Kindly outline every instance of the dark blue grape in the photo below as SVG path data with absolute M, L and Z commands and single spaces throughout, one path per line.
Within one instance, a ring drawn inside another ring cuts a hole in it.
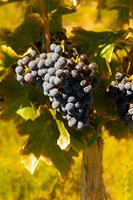
M 55 101 L 52 102 L 52 108 L 56 109 L 60 107 L 60 102 L 55 100 Z
M 37 65 L 35 61 L 31 61 L 28 63 L 28 67 L 31 69 L 29 70 L 36 70 L 37 69 Z
M 55 47 L 56 49 L 56 43 L 55 45 L 54 43 L 50 45 L 50 50 L 53 51 L 54 51 Z
M 72 111 L 75 107 L 73 103 L 67 103 L 66 106 L 66 110 L 68 111 Z
M 24 79 L 25 81 L 30 83 L 31 82 L 33 81 L 33 77 L 31 73 L 27 73 L 26 75 L 25 73 Z
M 52 67 L 48 69 L 47 73 L 51 76 L 55 75 L 55 68 Z
M 27 56 L 26 56 L 21 59 L 23 60 L 21 60 L 23 65 L 28 65 L 29 61 L 30 63 L 30 58 Z
M 33 58 L 35 58 L 37 54 L 38 53 L 34 50 L 33 49 L 30 53 Z
M 75 126 L 77 122 L 78 121 L 74 118 L 70 118 L 68 122 L 68 126 L 71 127 Z
M 38 68 L 44 68 L 45 66 L 45 61 L 46 60 L 43 59 L 39 60 L 39 61 L 37 65 Z
M 15 72 L 20 75 L 22 75 L 24 72 L 24 68 L 22 66 L 18 66 L 15 68 Z
M 53 62 L 56 62 L 58 60 L 59 56 L 59 54 L 57 53 L 53 53 L 51 58 Z
M 54 47 L 54 52 L 57 53 L 61 53 L 62 51 L 62 47 L 60 45 L 56 45 L 55 49 Z
M 39 57 L 41 58 L 39 59 L 46 59 L 47 55 L 46 53 L 41 53 Z
M 50 90 L 50 95 L 53 97 L 55 97 L 59 95 L 59 90 L 56 88 Z
M 61 84 L 62 82 L 62 81 L 59 77 L 55 77 L 54 79 L 54 83 L 56 86 Z

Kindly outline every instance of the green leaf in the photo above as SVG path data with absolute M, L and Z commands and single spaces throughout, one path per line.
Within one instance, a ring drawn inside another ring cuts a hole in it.
M 106 45 L 103 49 L 102 47 L 101 56 L 106 59 L 109 63 L 111 62 L 112 54 L 114 50 L 115 46 L 114 44 L 108 44 L 110 45 Z
M 70 136 L 66 128 L 65 127 L 63 122 L 59 120 L 56 119 L 56 121 L 60 134 L 59 139 L 58 137 L 57 143 L 60 147 L 62 150 L 66 149 L 70 143 Z
M 32 103 L 31 106 L 32 107 L 29 107 L 19 108 L 16 113 L 22 117 L 23 119 L 28 120 L 30 119 L 34 121 L 36 119 L 37 115 L 34 107 Z
M 75 35 L 71 38 L 78 44 L 81 45 L 82 49 L 82 52 L 88 54 L 90 58 L 92 58 L 100 55 L 102 50 L 107 46 L 114 43 L 124 35 L 126 33 L 123 31 L 114 32 L 106 31 L 101 32 L 87 31 L 85 30 L 80 27 L 76 28 L 74 28 L 72 32 Z M 102 47 L 104 48 L 101 48 Z
M 115 136 L 115 138 L 120 139 L 125 138 L 129 138 L 133 132 L 133 130 L 128 129 L 120 119 L 117 119 L 113 121 L 107 121 L 109 122 L 105 123 L 105 127 L 109 132 L 109 134 Z
M 2 110 L 1 119 L 7 119 L 5 120 L 13 119 L 17 114 L 16 115 L 17 110 L 24 107 L 28 107 L 32 104 L 30 104 L 29 94 L 31 90 L 33 90 L 34 87 L 31 84 L 23 86 L 16 80 L 15 76 L 12 72 L 11 69 L 9 73 L 1 83 L 0 81 L 0 90 L 2 97 L 3 95 L 4 101 L 5 102 L 1 102 L 1 106 Z
M 20 26 L 16 28 L 14 32 L 13 33 L 5 32 L 3 29 L 3 35 L 1 32 L 1 38 L 5 44 L 6 41 L 6 44 L 12 48 L 15 52 L 19 54 L 20 53 L 25 52 L 29 47 L 36 48 L 35 43 L 42 40 L 43 27 L 43 23 L 41 17 L 37 14 L 30 14 L 32 15 L 28 15 Z
M 24 134 L 29 135 L 29 137 L 26 142 L 22 148 L 21 153 L 25 155 L 27 154 L 31 154 L 32 152 L 38 159 L 41 155 L 48 158 L 49 158 L 62 175 L 66 174 L 70 168 L 70 167 L 73 162 L 72 156 L 76 156 L 75 152 L 70 148 L 69 151 L 65 151 L 61 150 L 59 146 L 57 145 L 57 141 L 59 137 L 60 133 L 56 122 L 51 113 L 47 108 L 48 107 L 44 107 L 44 108 L 41 115 L 37 118 L 36 118 L 34 122 L 30 120 L 24 122 L 18 126 L 19 133 L 22 135 Z

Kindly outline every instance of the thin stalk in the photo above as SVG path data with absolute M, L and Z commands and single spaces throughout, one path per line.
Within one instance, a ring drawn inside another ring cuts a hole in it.
M 43 22 L 44 22 L 45 37 L 46 39 L 46 51 L 49 52 L 50 50 L 49 51 L 50 41 L 50 35 L 49 22 L 46 11 L 45 7 L 44 2 L 43 0 L 39 0 L 39 5 L 41 10 Z

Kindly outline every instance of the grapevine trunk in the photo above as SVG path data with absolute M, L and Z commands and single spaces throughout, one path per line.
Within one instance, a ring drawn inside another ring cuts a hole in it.
M 106 194 L 102 176 L 103 170 L 102 164 L 103 146 L 103 141 L 101 137 L 99 137 L 97 141 L 87 150 L 83 152 L 82 167 L 82 175 L 81 194 L 81 200 L 107 200 L 107 196 Z

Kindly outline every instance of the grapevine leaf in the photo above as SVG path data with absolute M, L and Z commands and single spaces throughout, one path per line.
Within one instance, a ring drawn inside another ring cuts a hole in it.
M 3 96 L 4 100 L 5 101 L 1 103 L 2 111 L 1 118 L 4 119 L 11 119 L 15 117 L 16 115 L 17 110 L 24 107 L 28 107 L 30 106 L 29 93 L 32 89 L 33 91 L 33 86 L 29 84 L 29 85 L 22 86 L 16 79 L 14 74 L 13 74 L 11 70 L 10 71 L 10 72 L 5 78 L 1 83 L 0 81 L 0 87 L 1 95 Z
M 105 123 L 105 127 L 109 132 L 109 134 L 115 136 L 115 138 L 120 139 L 125 138 L 129 138 L 127 137 L 131 136 L 131 134 L 133 131 L 129 130 L 120 119 L 117 119 L 113 121 L 107 121 L 109 122 Z
M 19 108 L 16 113 L 22 117 L 23 119 L 28 120 L 30 119 L 34 121 L 36 119 L 37 115 L 34 107 L 32 103 L 30 108 L 30 105 L 29 107 Z
M 101 52 L 107 45 L 112 44 L 116 42 L 116 40 L 120 39 L 124 34 L 126 32 L 122 31 L 115 32 L 105 31 L 101 32 L 87 31 L 83 29 L 80 27 L 76 28 L 74 28 L 72 32 L 75 35 L 71 38 L 78 44 L 81 45 L 82 49 L 82 51 L 90 56 L 90 58 L 97 54 L 97 56 L 99 56 Z M 100 47 L 102 46 L 103 48 Z
M 32 15 L 28 15 L 20 26 L 17 27 L 13 33 L 9 33 L 9 31 L 6 35 L 4 31 L 2 35 L 1 33 L 1 39 L 17 53 L 21 53 L 24 52 L 30 47 L 36 48 L 35 43 L 42 40 L 42 37 L 43 25 L 41 17 L 37 14 L 30 14 Z
M 70 136 L 66 128 L 65 127 L 63 122 L 59 120 L 56 120 L 57 125 L 60 133 L 60 135 L 57 141 L 57 143 L 63 151 L 65 148 L 67 148 L 67 147 L 70 143 Z
M 106 0 L 106 4 L 105 2 L 106 7 L 110 10 L 114 10 L 113 9 L 117 10 L 118 14 L 117 13 L 116 21 L 114 21 L 114 26 L 119 27 L 124 26 L 122 25 L 129 22 L 130 5 L 130 0 L 117 0 L 109 1 L 111 0 Z
M 99 85 L 94 92 L 94 99 L 93 106 L 99 116 L 103 117 L 112 119 L 113 118 L 116 116 L 116 113 L 114 109 L 114 105 L 111 98 L 110 97 L 107 92 L 107 86 L 108 84 L 106 80 L 101 80 L 100 84 Z
M 110 45 L 106 45 L 103 49 L 102 47 L 101 56 L 106 59 L 109 63 L 111 62 L 112 54 L 114 50 L 115 46 L 114 44 L 108 44 Z
M 48 107 L 44 107 L 44 108 L 41 115 L 37 118 L 36 118 L 34 122 L 30 120 L 24 122 L 18 126 L 18 130 L 20 134 L 27 134 L 30 136 L 29 137 L 22 149 L 21 152 L 24 156 L 25 155 L 33 153 L 38 159 L 41 155 L 48 158 L 49 158 L 58 170 L 60 171 L 61 175 L 65 175 L 68 171 L 70 168 L 70 166 L 73 162 L 72 156 L 78 155 L 71 149 L 68 150 L 70 151 L 65 151 L 61 150 L 59 146 L 57 145 L 57 141 L 59 137 L 60 133 L 56 122 L 51 113 L 47 108 Z

